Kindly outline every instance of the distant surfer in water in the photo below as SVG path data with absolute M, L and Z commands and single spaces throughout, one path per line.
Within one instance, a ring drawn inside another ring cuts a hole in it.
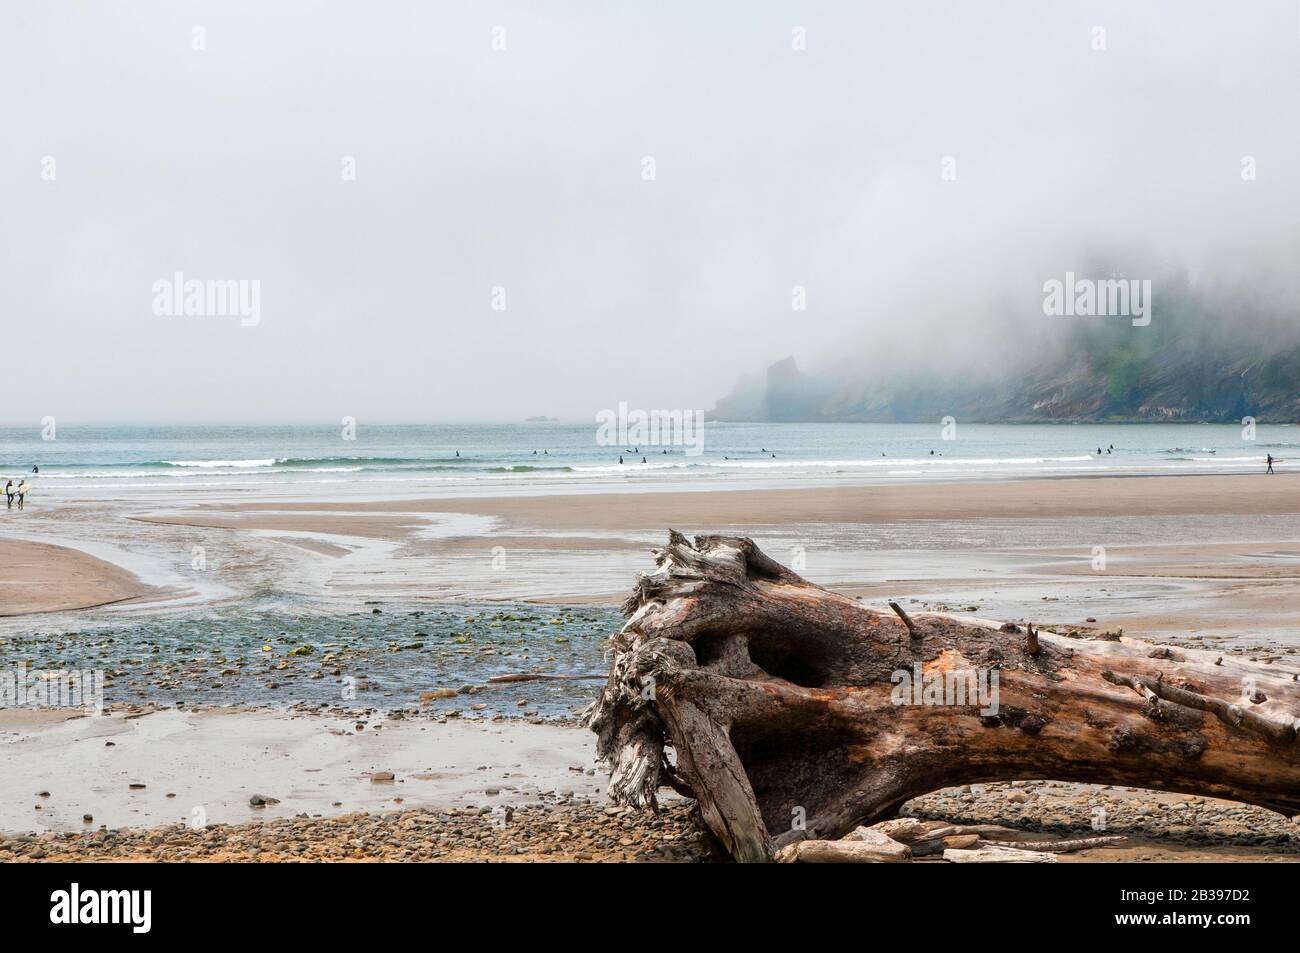
M 1274 459 L 1269 453 L 1267 456 L 1267 465 L 1266 474 L 1272 474 L 1275 472 L 1273 467 Z

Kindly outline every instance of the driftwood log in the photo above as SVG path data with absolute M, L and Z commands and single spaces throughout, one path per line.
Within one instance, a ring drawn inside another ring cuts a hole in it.
M 747 538 L 670 534 L 668 546 L 656 554 L 657 569 L 641 574 L 623 608 L 627 623 L 612 639 L 610 678 L 587 712 L 587 723 L 598 736 L 597 752 L 612 772 L 608 791 L 615 802 L 653 808 L 661 785 L 695 798 L 704 821 L 727 852 L 739 861 L 769 861 L 781 847 L 806 839 L 838 839 L 857 827 L 893 817 L 905 801 L 937 789 L 966 783 L 1039 779 L 1116 784 L 1231 799 L 1293 815 L 1300 814 L 1300 745 L 1295 741 L 1300 694 L 1296 668 L 1121 638 L 1069 638 L 1038 628 L 1031 639 L 1015 625 L 881 611 L 807 582 L 764 554 Z

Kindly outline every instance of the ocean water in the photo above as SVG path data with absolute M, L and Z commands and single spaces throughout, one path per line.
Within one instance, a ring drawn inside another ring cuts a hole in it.
M 352 440 L 338 427 L 59 427 L 53 440 L 42 439 L 41 428 L 0 428 L 0 478 L 26 477 L 41 494 L 63 497 L 178 489 L 236 493 L 259 488 L 343 490 L 362 485 L 391 492 L 534 491 L 665 485 L 732 486 L 736 485 L 919 481 L 1001 477 L 1254 472 L 1262 469 L 1265 454 L 1300 465 L 1300 429 L 1290 425 L 1261 425 L 1250 440 L 1241 426 L 1176 424 L 1122 425 L 957 425 L 947 440 L 938 424 L 706 424 L 698 448 L 670 442 L 607 446 L 599 443 L 597 423 L 542 422 L 521 424 L 441 425 L 359 425 Z

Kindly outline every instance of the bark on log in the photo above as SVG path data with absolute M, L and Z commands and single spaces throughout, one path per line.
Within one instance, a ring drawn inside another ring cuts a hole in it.
M 1166 649 L 1125 637 L 1115 640 L 1072 639 L 1038 628 L 1032 654 L 1025 637 L 988 623 L 928 614 L 915 619 L 916 639 L 900 619 L 809 583 L 762 553 L 748 538 L 705 536 L 691 541 L 673 531 L 654 571 L 641 574 L 623 608 L 628 623 L 612 638 L 609 680 L 586 713 L 600 756 L 611 768 L 610 796 L 617 802 L 652 808 L 662 782 L 694 795 L 704 821 L 735 860 L 768 861 L 779 847 L 806 839 L 837 839 L 856 827 L 891 818 L 905 801 L 939 788 L 968 783 L 1037 779 L 1107 783 L 1232 799 L 1292 815 L 1300 814 L 1300 745 L 1295 741 L 1300 692 L 1294 665 L 1270 665 L 1189 649 Z M 996 687 L 996 706 L 967 694 L 981 676 Z M 917 674 L 927 691 L 901 691 Z

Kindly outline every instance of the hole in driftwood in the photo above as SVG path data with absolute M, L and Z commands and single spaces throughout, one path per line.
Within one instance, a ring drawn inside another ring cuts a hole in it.
M 695 653 L 698 665 L 702 667 L 710 666 L 731 655 L 733 651 L 732 646 L 737 637 L 731 634 L 721 633 L 704 633 L 695 637 L 690 644 Z
M 815 660 L 794 655 L 776 646 L 750 643 L 750 656 L 754 663 L 770 675 L 787 681 L 802 687 L 815 688 L 821 687 L 826 683 L 825 673 L 819 669 Z
M 783 680 L 804 688 L 820 688 L 832 682 L 832 656 L 823 643 L 809 639 L 798 639 L 785 632 L 752 632 L 743 633 L 702 633 L 691 642 L 699 667 L 735 677 L 753 677 L 755 666 L 767 676 Z
M 862 768 L 850 759 L 851 749 L 862 739 L 851 731 L 834 725 L 807 724 L 801 719 L 777 726 L 768 721 L 747 725 L 739 722 L 731 727 L 730 739 L 748 777 L 765 825 L 771 835 L 777 836 L 791 829 L 797 808 L 802 808 L 804 818 L 811 819 L 847 787 L 855 783 Z
M 770 675 L 806 688 L 820 688 L 828 683 L 831 658 L 825 646 L 816 640 L 792 638 L 790 633 L 760 633 L 749 636 L 749 655 L 754 664 Z

